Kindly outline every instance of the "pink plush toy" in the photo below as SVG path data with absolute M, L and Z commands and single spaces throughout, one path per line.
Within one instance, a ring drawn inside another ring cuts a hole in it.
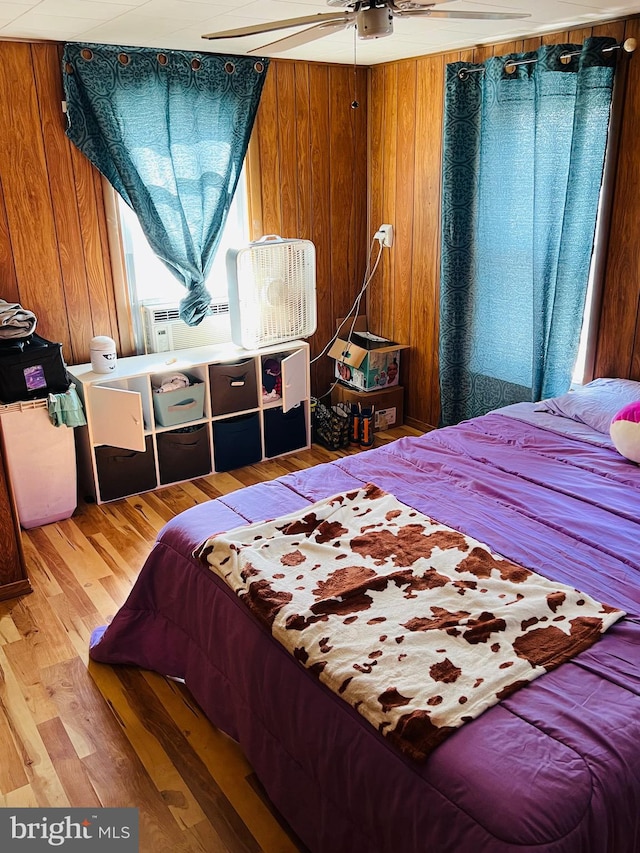
M 615 447 L 621 455 L 632 461 L 640 464 L 640 402 L 632 402 L 623 407 L 613 418 L 610 427 L 610 434 Z

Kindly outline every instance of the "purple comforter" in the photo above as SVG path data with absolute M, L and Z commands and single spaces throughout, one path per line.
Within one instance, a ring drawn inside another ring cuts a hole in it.
M 127 601 L 108 628 L 96 631 L 90 657 L 100 662 L 133 664 L 182 678 L 214 724 L 238 740 L 275 804 L 312 852 L 425 853 L 639 853 L 640 844 L 640 469 L 607 447 L 599 447 L 493 413 L 482 418 L 251 487 L 188 510 L 165 526 Z M 591 648 L 527 686 L 457 731 L 420 766 L 403 757 L 350 707 L 311 676 L 257 622 L 224 583 L 190 556 L 193 549 L 208 536 L 250 521 L 266 520 L 365 482 L 373 482 L 416 509 L 482 541 L 501 554 L 552 579 L 571 585 L 629 614 Z

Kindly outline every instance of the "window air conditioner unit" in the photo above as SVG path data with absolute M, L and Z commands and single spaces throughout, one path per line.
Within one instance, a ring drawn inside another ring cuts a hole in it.
M 207 316 L 198 326 L 190 327 L 179 316 L 179 308 L 177 303 L 157 303 L 141 304 L 145 345 L 146 353 L 157 353 L 187 348 L 231 342 L 231 329 L 228 302 L 210 304 Z

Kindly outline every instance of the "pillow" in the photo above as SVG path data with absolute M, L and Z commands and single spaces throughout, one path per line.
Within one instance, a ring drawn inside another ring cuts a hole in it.
M 634 402 L 623 407 L 614 417 L 610 426 L 610 434 L 615 447 L 621 455 L 634 462 L 640 463 L 640 402 Z
M 586 425 L 601 433 L 609 434 L 610 425 L 615 415 L 627 404 L 640 401 L 640 383 L 632 380 L 612 378 L 600 378 L 558 397 L 543 400 L 535 406 L 534 410 L 546 412 L 573 420 Z

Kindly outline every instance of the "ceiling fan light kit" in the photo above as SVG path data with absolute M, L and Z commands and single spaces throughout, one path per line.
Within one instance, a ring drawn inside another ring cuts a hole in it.
M 373 39 L 387 36 L 393 32 L 393 14 L 390 7 L 371 7 L 368 9 L 356 12 L 356 25 L 358 37 L 362 39 Z
M 289 19 L 203 35 L 202 38 L 210 40 L 240 37 L 270 32 L 279 29 L 306 27 L 308 28 L 260 47 L 251 49 L 247 53 L 276 52 L 294 48 L 351 26 L 355 26 L 358 39 L 376 39 L 393 34 L 393 19 L 415 17 L 441 19 L 505 20 L 527 18 L 529 14 L 473 11 L 448 11 L 433 8 L 447 3 L 452 0 L 440 0 L 436 2 L 422 3 L 415 0 L 357 0 L 353 3 L 348 0 L 326 0 L 328 6 L 347 10 Z

